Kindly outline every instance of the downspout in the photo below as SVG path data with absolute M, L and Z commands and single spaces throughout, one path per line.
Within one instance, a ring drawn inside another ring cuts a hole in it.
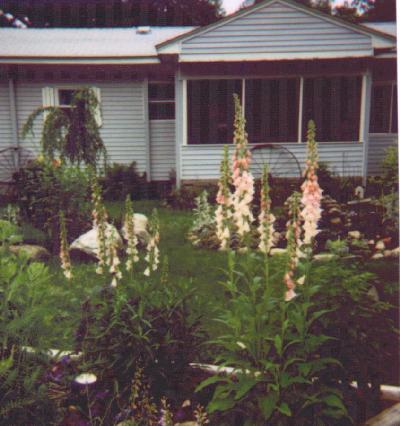
M 175 106 L 176 110 L 175 119 L 175 157 L 176 179 L 176 185 L 179 189 L 181 185 L 181 146 L 183 142 L 183 105 L 182 80 L 181 75 L 179 70 L 177 70 L 175 76 Z
M 146 155 L 146 176 L 147 182 L 151 182 L 151 151 L 150 130 L 149 113 L 148 90 L 148 79 L 146 78 L 143 83 L 144 87 L 144 111 L 145 133 Z
M 17 167 L 19 167 L 19 162 L 20 156 L 19 147 L 20 147 L 19 143 L 18 130 L 17 111 L 16 107 L 15 88 L 15 83 L 13 78 L 9 77 L 8 83 L 9 95 L 9 103 L 10 117 L 12 132 L 12 136 L 13 146 L 17 152 Z
M 370 70 L 363 75 L 362 83 L 361 100 L 360 123 L 359 138 L 359 142 L 363 144 L 362 183 L 365 189 L 368 175 L 368 164 L 369 142 L 369 133 L 371 101 L 372 79 Z

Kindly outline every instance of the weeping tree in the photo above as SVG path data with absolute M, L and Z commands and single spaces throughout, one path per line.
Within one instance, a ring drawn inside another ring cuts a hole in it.
M 96 118 L 99 105 L 98 100 L 93 90 L 89 88 L 83 88 L 75 91 L 72 97 L 70 108 L 60 107 L 41 107 L 34 111 L 28 118 L 23 128 L 22 135 L 23 139 L 30 134 L 35 135 L 33 130 L 35 121 L 44 115 L 44 119 L 43 128 L 40 141 L 42 153 L 45 157 L 51 160 L 58 158 L 63 162 L 68 161 L 74 164 L 84 164 L 96 167 L 96 164 L 102 157 L 105 161 L 106 155 L 106 149 L 100 135 L 99 128 L 99 124 Z

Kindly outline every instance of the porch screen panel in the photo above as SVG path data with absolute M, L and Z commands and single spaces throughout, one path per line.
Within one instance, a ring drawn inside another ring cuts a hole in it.
M 223 144 L 232 143 L 233 137 L 234 107 L 233 94 L 236 93 L 241 97 L 241 88 L 242 84 L 241 80 L 228 80 L 222 79 L 218 80 L 188 80 L 187 86 L 188 130 L 188 144 Z
M 361 100 L 361 77 L 357 76 L 355 77 L 305 78 L 304 83 L 303 114 L 303 131 L 302 140 L 306 141 L 307 124 L 310 119 L 314 120 L 317 128 L 316 140 L 320 142 L 344 142 L 357 141 L 359 137 L 360 114 Z
M 245 107 L 246 127 L 248 134 L 249 143 L 297 142 L 298 110 L 299 80 L 295 79 L 246 79 L 245 86 Z
M 397 133 L 397 86 L 390 82 L 388 83 L 381 83 L 374 85 L 372 89 L 371 106 L 370 133 Z

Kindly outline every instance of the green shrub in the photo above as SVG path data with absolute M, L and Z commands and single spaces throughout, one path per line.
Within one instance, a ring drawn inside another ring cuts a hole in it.
M 386 149 L 386 153 L 381 165 L 383 170 L 381 178 L 382 184 L 385 190 L 389 192 L 396 191 L 398 190 L 398 145 L 394 146 L 391 146 Z
M 319 308 L 330 310 L 327 314 L 319 319 L 316 325 L 322 329 L 324 333 L 335 338 L 326 343 L 322 349 L 321 356 L 332 356 L 340 361 L 342 368 L 331 366 L 325 370 L 325 377 L 338 377 L 344 383 L 350 383 L 356 381 L 360 390 L 359 396 L 361 403 L 357 411 L 353 413 L 353 420 L 360 422 L 382 410 L 379 387 L 391 379 L 387 367 L 396 363 L 398 342 L 398 334 L 390 317 L 391 305 L 380 300 L 376 289 L 380 284 L 374 274 L 361 271 L 362 265 L 352 265 L 329 262 L 315 269 L 315 280 L 318 284 L 319 290 L 315 295 L 314 299 Z
M 30 223 L 36 228 L 45 232 L 50 240 L 50 246 L 54 251 L 58 251 L 59 237 L 59 222 L 58 211 L 64 211 L 66 219 L 69 238 L 74 239 L 90 227 L 91 218 L 89 173 L 76 166 L 68 166 L 57 163 L 35 162 L 20 170 L 14 177 L 16 194 L 21 214 L 23 220 Z
M 57 307 L 43 299 L 44 289 L 50 283 L 50 276 L 46 267 L 40 263 L 29 263 L 27 258 L 23 254 L 15 255 L 8 250 L 8 245 L 19 241 L 21 237 L 15 225 L 2 221 L 0 225 L 0 340 L 1 344 L 0 353 L 0 424 L 5 425 L 16 424 L 49 424 L 54 414 L 54 408 L 48 398 L 46 386 L 42 381 L 42 377 L 49 364 L 44 352 L 48 348 L 47 336 L 53 327 L 58 315 Z M 35 351 L 27 351 L 26 346 L 33 347 Z
M 218 188 L 216 183 L 210 183 L 206 184 L 200 183 L 191 185 L 187 184 L 178 189 L 177 188 L 173 189 L 168 197 L 167 201 L 169 206 L 176 209 L 182 209 L 186 210 L 190 209 L 194 209 L 196 205 L 196 198 L 200 196 L 203 191 L 206 190 L 208 194 L 208 202 L 215 203 L 216 196 Z
M 147 184 L 145 176 L 138 173 L 136 165 L 136 161 L 128 165 L 116 163 L 106 167 L 104 176 L 99 179 L 100 183 L 103 188 L 103 196 L 106 201 L 124 201 L 128 195 L 134 200 L 145 198 L 147 198 Z
M 177 283 L 168 283 L 163 277 L 160 282 L 151 283 L 149 282 L 141 283 L 135 280 L 120 286 L 113 292 L 105 289 L 99 301 L 89 301 L 82 306 L 82 320 L 77 333 L 77 349 L 85 352 L 84 371 L 94 371 L 99 379 L 108 383 L 109 388 L 117 388 L 121 397 L 126 397 L 132 380 L 139 365 L 143 367 L 145 374 L 149 381 L 152 396 L 158 399 L 164 396 L 174 400 L 182 398 L 182 390 L 187 384 L 190 363 L 196 360 L 199 352 L 198 345 L 201 340 L 198 318 L 194 318 L 188 307 L 189 299 L 192 298 L 189 286 Z

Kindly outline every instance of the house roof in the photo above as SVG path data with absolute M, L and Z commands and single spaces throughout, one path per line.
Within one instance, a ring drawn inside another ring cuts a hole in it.
M 351 29 L 362 34 L 368 34 L 393 40 L 396 40 L 396 30 L 394 33 L 383 26 L 374 24 L 372 25 L 359 25 L 345 20 L 341 18 L 330 15 L 317 9 L 306 6 L 294 0 L 265 0 L 248 7 L 240 10 L 222 19 L 208 25 L 202 27 L 198 27 L 189 32 L 181 34 L 170 40 L 161 42 L 157 46 L 158 49 L 168 46 L 174 43 L 184 41 L 194 36 L 202 34 L 227 23 L 249 14 L 256 10 L 261 9 L 269 4 L 279 2 L 286 3 L 311 14 L 319 16 L 323 19 Z
M 32 29 L 0 28 L 0 58 L 24 58 L 57 60 L 61 58 L 68 59 L 86 59 L 90 60 L 107 59 L 135 58 L 144 62 L 149 62 L 153 59 L 158 62 L 157 56 L 156 45 L 161 42 L 175 37 L 192 30 L 194 27 L 151 27 L 149 32 L 138 33 L 136 27 L 130 28 L 70 28 Z
M 32 29 L 0 28 L 0 63 L 91 63 L 95 64 L 118 63 L 136 64 L 159 63 L 161 54 L 181 54 L 181 46 L 215 30 L 219 29 L 268 6 L 276 4 L 285 4 L 289 7 L 311 16 L 320 18 L 322 23 L 318 27 L 325 31 L 325 41 L 330 28 L 339 28 L 352 34 L 357 34 L 358 39 L 363 38 L 368 41 L 370 48 L 367 56 L 372 55 L 371 45 L 374 49 L 395 49 L 396 45 L 395 31 L 396 23 L 369 23 L 359 26 L 302 5 L 293 0 L 267 0 L 241 10 L 205 27 L 149 27 L 149 31 L 138 32 L 139 27 L 123 28 L 60 28 Z M 360 56 L 366 52 L 366 47 L 360 54 L 360 46 L 355 45 L 353 50 L 348 45 L 344 47 L 346 56 L 353 54 Z M 261 26 L 259 31 L 271 32 L 267 25 L 278 28 L 274 22 Z M 262 57 L 273 59 L 278 57 L 266 50 L 261 52 Z M 238 54 L 234 60 L 249 60 L 250 56 Z M 287 36 L 286 27 L 282 27 L 282 32 L 277 38 Z M 274 42 L 268 34 L 263 36 L 270 45 Z M 261 42 L 252 34 L 254 44 L 259 46 Z M 218 46 L 220 39 L 213 40 L 214 46 Z M 288 57 L 284 48 L 281 56 Z M 315 35 L 310 43 L 315 44 Z M 238 34 L 234 34 L 234 39 L 238 39 Z M 209 60 L 218 60 L 210 56 Z M 330 56 L 328 49 L 325 55 Z

